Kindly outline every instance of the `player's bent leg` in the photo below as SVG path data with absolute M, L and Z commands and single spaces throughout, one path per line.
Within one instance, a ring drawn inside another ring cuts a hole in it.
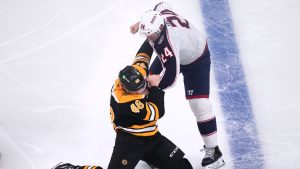
M 186 158 L 181 158 L 183 159 L 179 161 L 177 165 L 173 168 L 171 169 L 193 169 L 193 168 L 191 164 Z
M 137 164 L 142 157 L 145 152 L 145 149 L 147 149 L 147 144 L 136 137 L 126 133 L 119 132 L 116 137 L 116 140 L 112 155 L 108 166 L 108 169 L 134 169 Z
M 145 161 L 150 166 L 154 169 L 179 169 L 178 166 L 181 166 L 181 169 L 192 169 L 190 164 L 188 160 L 184 158 L 184 152 L 172 142 L 170 140 L 163 136 L 162 135 L 159 141 L 156 146 L 143 157 L 143 161 Z
M 152 168 L 150 169 L 193 169 L 192 165 L 191 164 L 188 159 L 184 158 L 180 159 L 177 163 L 174 163 L 173 167 L 170 168 L 162 163 L 156 163 L 158 162 L 157 159 L 154 158 L 154 161 L 150 162 L 151 160 L 146 163 Z M 154 165 L 155 164 L 157 165 Z M 158 167 L 159 166 L 161 167 Z
M 139 159 L 134 156 L 134 152 L 133 151 L 131 156 L 130 151 L 127 151 L 127 149 L 121 148 L 117 148 L 115 147 L 109 163 L 108 169 L 134 169 L 137 164 L 139 160 Z

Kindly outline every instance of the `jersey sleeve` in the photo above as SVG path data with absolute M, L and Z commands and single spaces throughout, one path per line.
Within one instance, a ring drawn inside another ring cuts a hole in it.
M 133 65 L 138 65 L 142 67 L 146 70 L 148 70 L 151 58 L 153 53 L 153 49 L 147 40 L 145 40 L 143 44 L 142 44 L 135 57 L 133 63 Z
M 164 91 L 157 87 L 153 87 L 149 89 L 149 93 L 148 98 L 149 102 L 155 104 L 157 106 L 159 113 L 159 118 L 160 118 L 164 115 L 165 111 L 164 100 Z
M 161 74 L 161 80 L 159 84 L 159 88 L 164 89 L 166 89 L 170 87 L 176 82 L 177 74 L 177 69 L 176 57 L 171 57 L 173 58 L 169 58 L 163 65 L 164 66 L 164 70 Z
M 179 49 L 180 46 L 179 41 L 177 38 L 177 37 L 167 34 L 165 35 L 167 39 L 164 43 L 164 44 L 161 48 L 162 54 L 161 52 L 160 58 L 163 68 L 163 70 L 161 74 L 161 80 L 159 86 L 162 89 L 166 89 L 174 85 L 176 81 L 177 77 L 179 73 L 180 68 Z
M 161 73 L 163 69 L 162 64 L 159 58 L 159 56 L 155 57 L 155 58 L 152 63 L 149 69 L 149 73 L 152 74 L 159 74 Z

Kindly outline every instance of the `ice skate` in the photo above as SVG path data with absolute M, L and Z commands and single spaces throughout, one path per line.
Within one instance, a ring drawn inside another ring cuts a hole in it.
M 201 164 L 203 169 L 216 169 L 221 167 L 226 164 L 225 163 L 222 157 L 222 152 L 220 150 L 218 146 L 217 146 L 213 148 L 206 148 L 204 145 L 204 149 L 201 151 L 205 151 L 205 155 L 203 159 Z
M 76 166 L 73 165 L 69 163 L 64 163 L 60 162 L 60 163 L 53 167 L 52 169 L 77 169 Z
M 69 163 L 62 163 L 62 162 L 58 164 L 54 167 L 51 169 L 103 169 L 102 167 L 98 166 L 76 166 Z

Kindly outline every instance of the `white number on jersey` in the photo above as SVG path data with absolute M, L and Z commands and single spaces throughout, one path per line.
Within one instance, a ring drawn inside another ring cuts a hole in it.
M 168 58 L 173 56 L 173 53 L 167 48 L 169 47 L 165 47 L 164 50 L 164 54 L 161 54 L 161 58 L 164 64 L 166 62 Z

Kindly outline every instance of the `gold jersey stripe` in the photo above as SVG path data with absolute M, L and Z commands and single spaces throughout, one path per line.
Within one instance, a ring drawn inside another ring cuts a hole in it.
M 138 136 L 151 136 L 155 135 L 158 131 L 158 127 L 156 126 L 152 126 L 153 129 L 152 130 L 138 131 L 135 132 L 135 129 L 134 129 L 119 127 L 116 128 L 116 131 L 121 130 L 130 134 Z
M 130 133 L 137 136 L 152 136 L 154 135 L 158 132 L 158 128 L 157 127 L 154 131 L 141 133 Z
M 140 56 L 144 57 L 149 60 L 152 58 L 146 53 L 139 53 L 135 56 L 137 57 Z
M 143 57 L 137 57 L 136 59 L 135 57 L 134 63 L 139 62 L 141 61 L 146 63 L 149 64 L 150 60 L 147 59 Z
M 153 121 L 147 124 L 141 125 L 133 125 L 128 128 L 136 129 L 140 129 L 145 128 L 151 126 L 155 126 L 156 125 L 156 121 Z
M 154 131 L 157 127 L 157 125 L 153 125 L 155 126 L 150 126 L 142 128 L 130 128 L 119 126 L 116 127 L 116 129 L 120 129 L 127 132 L 134 133 L 144 133 Z

